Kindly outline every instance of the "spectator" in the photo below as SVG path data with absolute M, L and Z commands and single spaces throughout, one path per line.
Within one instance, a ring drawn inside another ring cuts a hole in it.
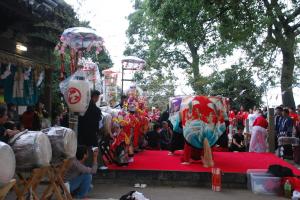
M 158 150 L 160 149 L 160 134 L 161 128 L 160 124 L 156 123 L 155 123 L 152 131 L 147 132 L 146 135 L 146 139 L 148 143 L 148 147 L 149 149 Z
M 39 118 L 37 114 L 34 110 L 33 106 L 28 106 L 26 111 L 23 114 L 21 118 L 21 122 L 24 129 L 32 130 L 33 131 L 37 131 L 41 130 L 41 123 Z
M 172 156 L 176 150 L 183 149 L 184 147 L 184 139 L 182 127 L 182 122 L 180 122 L 178 127 L 176 131 L 175 129 L 173 132 L 171 144 L 170 151 L 168 154 L 168 155 Z
M 223 133 L 218 139 L 215 145 L 215 147 L 216 147 L 218 151 L 228 152 L 229 148 L 229 138 L 227 132 L 229 125 L 229 121 L 227 120 L 225 120 L 226 129 Z
M 79 117 L 78 126 L 78 144 L 87 146 L 89 153 L 89 155 L 93 155 L 92 154 L 92 148 L 98 146 L 98 141 L 99 123 L 102 118 L 102 114 L 100 109 L 96 105 L 100 97 L 100 92 L 96 90 L 93 90 L 91 94 L 91 99 L 87 110 L 84 115 Z M 91 166 L 92 164 L 92 157 L 90 156 L 87 160 L 88 165 Z M 100 156 L 99 161 L 102 162 L 102 156 Z M 104 167 L 104 166 L 101 166 L 101 168 Z M 100 164 L 104 165 L 104 163 Z
M 126 95 L 122 95 L 121 98 L 121 100 L 119 104 L 114 107 L 114 108 L 123 109 L 124 105 L 127 103 L 128 97 Z
M 252 132 L 253 124 L 255 120 L 259 115 L 256 109 L 251 110 L 250 108 L 248 117 L 249 125 L 249 132 L 247 136 L 247 139 L 248 143 L 251 137 Z
M 289 112 L 289 117 L 293 120 L 293 124 L 295 127 L 298 120 L 298 114 L 296 113 L 294 108 L 292 107 L 290 107 L 288 108 Z
M 100 93 L 99 91 L 93 91 L 91 95 L 91 99 L 87 110 L 84 115 L 79 117 L 78 128 L 78 141 L 79 145 L 84 145 L 91 149 L 93 146 L 97 146 L 98 145 L 98 141 L 97 134 L 99 127 L 99 122 L 102 118 L 102 114 L 100 108 L 96 107 L 96 103 L 99 99 Z
M 86 146 L 79 146 L 77 147 L 76 158 L 71 158 L 71 165 L 65 175 L 65 182 L 69 183 L 70 188 L 70 192 L 74 198 L 81 199 L 86 197 L 88 193 L 92 188 L 92 174 L 95 174 L 97 171 L 97 165 L 98 149 L 93 150 L 93 164 L 91 168 L 84 165 L 84 164 L 88 157 L 88 150 Z
M 161 122 L 166 121 L 169 119 L 169 105 L 167 105 L 167 107 L 165 111 L 163 111 L 160 117 L 159 122 L 163 123 Z
M 44 115 L 49 113 L 47 112 L 43 103 L 39 102 L 36 107 L 36 112 L 41 122 L 45 116 Z
M 281 122 L 280 120 L 279 129 L 279 133 L 278 137 L 290 137 L 292 136 L 293 128 L 293 121 L 289 116 L 289 110 L 286 108 L 283 109 L 283 114 Z M 291 159 L 293 155 L 292 146 L 292 145 L 287 144 L 289 145 L 284 145 L 282 146 L 283 150 L 283 152 L 280 150 L 283 153 L 280 153 L 284 158 Z
M 236 125 L 237 121 L 236 119 L 237 111 L 233 109 L 229 111 L 229 117 L 228 115 L 229 119 L 229 137 L 232 138 L 232 137 L 236 132 Z
M 293 121 L 291 117 L 289 115 L 289 111 L 286 107 L 285 109 L 284 107 L 282 115 L 282 120 L 280 121 L 279 128 L 279 134 L 280 138 L 282 136 L 286 136 L 290 137 L 292 136 L 293 126 Z
M 0 141 L 7 143 L 11 137 L 12 137 L 16 134 L 20 132 L 16 130 L 15 130 L 7 129 L 9 128 L 4 126 L 6 125 L 7 127 L 7 118 L 8 120 L 7 114 L 6 107 L 2 105 L 0 105 Z
M 245 139 L 243 133 L 244 127 L 242 126 L 238 126 L 237 133 L 236 132 L 233 136 L 231 145 L 229 149 L 231 150 L 229 151 L 233 151 L 244 152 L 245 150 Z
M 160 146 L 162 150 L 170 150 L 171 139 L 173 134 L 173 133 L 168 123 L 169 122 L 163 121 L 162 124 L 162 129 L 160 133 Z
M 268 116 L 268 108 L 266 107 L 264 107 L 262 113 L 263 111 L 263 116 L 266 120 Z
M 274 123 L 275 129 L 275 149 L 279 148 L 278 147 L 279 130 L 280 125 L 283 118 L 282 114 L 283 110 L 284 109 L 280 106 L 279 106 L 275 108 L 275 114 L 274 121 L 275 125 Z
M 279 134 L 279 129 L 281 121 L 283 118 L 282 114 L 283 110 L 284 109 L 280 106 L 279 106 L 275 108 L 275 120 L 274 118 L 275 128 L 276 136 L 280 135 Z
M 60 122 L 59 122 L 61 126 L 65 127 L 69 127 L 69 116 L 68 109 L 67 107 L 65 108 L 64 109 L 60 117 Z
M 17 111 L 17 108 L 15 104 L 8 104 L 8 109 L 7 113 L 8 117 L 8 121 L 11 121 L 15 123 L 17 127 L 18 126 L 20 125 L 20 119 L 19 115 Z
M 51 127 L 51 122 L 49 118 L 49 114 L 46 112 L 45 114 L 44 112 L 43 118 L 41 120 L 41 129 L 45 129 Z
M 266 119 L 265 118 L 263 111 L 259 110 L 258 113 L 259 115 L 255 120 L 253 124 L 252 134 L 251 137 L 250 141 L 249 152 L 266 152 L 267 148 L 266 142 L 267 134 L 268 123 Z
M 243 105 L 242 107 L 241 105 L 240 110 L 237 115 L 236 117 L 237 119 L 237 126 L 241 127 L 241 126 L 245 127 L 246 125 L 246 120 L 248 117 L 248 113 L 245 111 Z

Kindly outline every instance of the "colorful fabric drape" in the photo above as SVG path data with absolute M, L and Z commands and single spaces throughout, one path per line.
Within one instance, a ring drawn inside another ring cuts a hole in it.
M 169 108 L 169 119 L 173 126 L 173 129 L 174 133 L 180 133 L 182 132 L 182 128 L 180 126 L 180 108 L 183 97 L 175 97 L 170 99 Z
M 182 121 L 184 138 L 185 138 L 186 142 L 196 148 L 203 148 L 203 143 L 205 138 L 207 138 L 210 146 L 212 146 L 216 143 L 218 139 L 226 130 L 225 120 L 229 120 L 226 111 L 226 105 L 222 97 L 215 97 L 197 96 L 185 98 L 181 106 L 180 112 Z
M 11 67 L 11 74 L 1 81 L 0 84 L 4 89 L 4 98 L 6 103 L 12 103 L 16 105 L 24 105 L 22 106 L 30 105 L 34 105 L 38 102 L 38 98 L 40 94 L 40 88 L 35 87 L 35 83 L 33 75 L 34 70 L 32 70 L 27 79 L 22 80 L 23 97 L 14 95 L 14 83 L 15 75 L 18 71 L 18 67 L 13 65 Z M 5 67 L 3 64 L 4 68 L 2 66 L 1 68 L 1 72 L 2 74 L 4 69 L 5 71 Z M 25 72 L 23 68 L 21 68 L 21 69 L 23 73 Z
M 267 129 L 264 128 L 259 126 L 254 126 L 252 129 L 251 139 L 250 141 L 249 152 L 266 152 L 267 150 L 267 145 L 266 141 L 267 135 Z

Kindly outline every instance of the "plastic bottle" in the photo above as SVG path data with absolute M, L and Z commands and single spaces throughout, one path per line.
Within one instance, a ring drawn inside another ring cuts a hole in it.
M 289 181 L 290 180 L 286 180 L 285 184 L 284 185 L 284 196 L 288 198 L 291 198 L 292 191 L 292 187 Z

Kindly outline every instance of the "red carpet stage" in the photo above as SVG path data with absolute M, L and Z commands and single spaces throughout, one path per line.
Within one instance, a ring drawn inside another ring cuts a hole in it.
M 212 171 L 208 168 L 202 167 L 201 161 L 189 164 L 191 165 L 182 165 L 180 161 L 182 151 L 177 151 L 174 156 L 168 156 L 168 151 L 151 151 L 147 150 L 139 153 L 134 156 L 134 162 L 125 167 L 119 167 L 115 165 L 110 165 L 109 168 L 111 170 L 126 170 L 135 171 L 139 170 L 162 171 L 171 171 L 194 172 L 209 172 Z M 291 168 L 296 175 L 300 177 L 300 171 L 295 167 L 272 154 L 268 153 L 251 153 L 247 152 L 243 153 L 221 152 L 214 152 L 214 156 L 215 166 L 221 169 L 225 173 L 236 173 L 245 174 L 248 169 L 267 169 L 269 165 L 276 164 L 284 166 Z

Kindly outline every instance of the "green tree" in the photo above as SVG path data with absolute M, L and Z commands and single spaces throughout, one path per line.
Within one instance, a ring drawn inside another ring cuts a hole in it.
M 199 71 L 199 65 L 204 63 L 210 50 L 214 46 L 218 39 L 216 36 L 216 19 L 211 18 L 208 11 L 204 9 L 206 5 L 206 1 L 201 1 L 191 0 L 187 1 L 175 0 L 146 0 L 142 1 L 138 0 L 135 3 L 136 11 L 129 16 L 129 26 L 127 33 L 129 39 L 129 43 L 125 52 L 127 55 L 131 54 L 139 56 L 147 61 L 147 68 L 157 69 L 162 68 L 167 68 L 180 67 L 185 69 L 190 75 L 190 81 L 193 88 L 197 93 L 204 93 L 204 87 L 201 75 Z
M 299 65 L 300 17 L 300 0 L 290 0 L 286 1 L 278 0 L 261 0 L 237 1 L 233 0 L 225 1 L 220 1 L 210 0 L 210 4 L 216 9 L 211 10 L 212 16 L 219 18 L 219 30 L 222 41 L 229 43 L 233 46 L 240 48 L 244 48 L 247 52 L 254 65 L 259 66 L 261 70 L 267 70 L 271 69 L 275 66 L 275 62 L 270 62 L 270 60 L 274 59 L 274 52 L 280 52 L 282 56 L 280 71 L 280 83 L 281 87 L 283 104 L 289 106 L 295 106 L 295 103 L 292 90 L 295 79 L 295 67 L 298 62 Z
M 142 72 L 135 74 L 135 78 L 137 85 L 139 85 L 144 92 L 148 100 L 149 108 L 154 107 L 161 109 L 159 110 L 164 110 L 166 109 L 169 102 L 169 97 L 174 97 L 176 88 L 175 81 L 176 79 L 170 70 L 164 73 L 160 70 L 153 70 L 149 72 Z
M 261 103 L 262 92 L 263 92 L 262 88 L 256 86 L 254 81 L 252 72 L 246 69 L 239 66 L 234 66 L 234 65 L 230 68 L 220 72 L 214 72 L 208 79 L 212 82 L 208 86 L 211 96 L 221 95 L 227 97 L 231 99 L 231 105 L 236 108 L 239 108 L 242 104 L 246 109 L 253 108 L 253 106 L 259 106 Z

